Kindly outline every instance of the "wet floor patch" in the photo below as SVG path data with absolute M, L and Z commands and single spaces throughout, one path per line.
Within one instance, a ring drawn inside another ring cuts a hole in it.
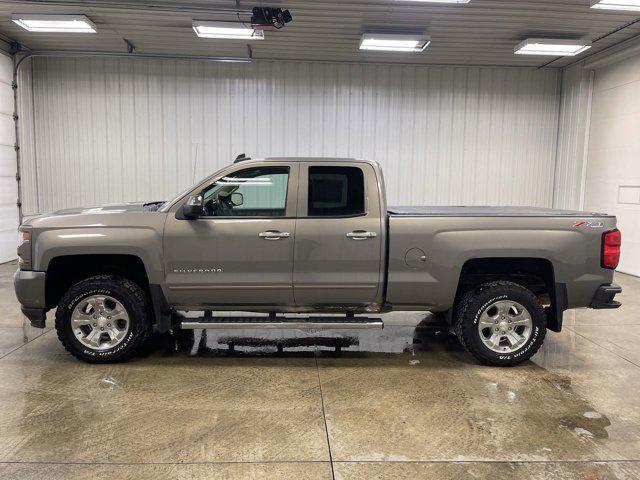
M 577 414 L 569 415 L 560 419 L 561 426 L 573 432 L 580 437 L 589 438 L 608 438 L 608 433 L 606 429 L 611 426 L 611 423 L 606 416 L 592 412 L 586 412 L 581 415 Z
M 583 414 L 594 411 L 594 406 L 571 389 L 570 381 L 530 363 L 517 369 L 495 369 L 464 363 L 454 355 L 445 361 L 441 354 L 422 352 L 417 354 L 420 364 L 410 365 L 408 355 L 375 354 L 366 357 L 320 356 L 319 363 L 327 423 L 334 460 L 347 462 L 476 461 L 490 461 L 499 458 L 510 461 L 590 460 L 625 459 L 625 453 L 619 450 L 616 442 L 609 442 L 610 419 L 602 413 L 598 418 L 588 418 Z M 563 382 L 567 387 L 560 390 L 554 386 Z

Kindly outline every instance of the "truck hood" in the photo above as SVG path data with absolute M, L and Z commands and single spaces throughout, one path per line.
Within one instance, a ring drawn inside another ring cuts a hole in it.
M 132 202 L 117 204 L 108 204 L 103 206 L 99 206 L 79 208 L 64 209 L 53 212 L 47 215 L 53 216 L 60 215 L 88 214 L 97 213 L 117 213 L 151 211 L 155 211 L 165 202 L 159 201 L 155 201 L 153 202 Z
M 83 220 L 96 216 L 125 214 L 132 213 L 136 213 L 155 212 L 165 202 L 159 201 L 151 202 L 132 202 L 89 207 L 63 209 L 48 213 L 32 216 L 25 216 L 21 225 L 30 226 L 34 226 L 38 224 L 48 224 L 57 223 L 56 220 L 60 219 L 77 218 L 80 224 L 84 224 Z

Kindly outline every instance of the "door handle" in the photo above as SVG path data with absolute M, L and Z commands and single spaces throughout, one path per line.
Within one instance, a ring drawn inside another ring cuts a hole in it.
M 289 238 L 291 233 L 287 232 L 283 232 L 272 230 L 268 230 L 270 231 L 265 231 L 258 234 L 259 237 L 266 240 L 279 240 L 285 238 Z
M 368 231 L 357 230 L 357 231 L 350 232 L 346 234 L 347 237 L 353 240 L 359 241 L 377 237 L 377 233 Z

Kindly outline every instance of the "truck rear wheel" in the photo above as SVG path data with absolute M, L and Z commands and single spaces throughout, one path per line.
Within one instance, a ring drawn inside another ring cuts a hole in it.
M 528 289 L 515 283 L 504 281 L 497 281 L 484 284 L 465 294 L 455 307 L 453 316 L 454 330 L 462 345 L 483 364 L 494 366 L 515 366 L 531 358 L 538 350 L 543 343 L 546 332 L 546 317 L 543 307 L 536 296 Z
M 55 324 L 59 340 L 67 350 L 77 358 L 92 363 L 108 363 L 125 361 L 135 354 L 148 337 L 151 331 L 147 296 L 140 286 L 125 278 L 108 275 L 100 275 L 85 279 L 72 286 L 61 299 L 57 307 Z

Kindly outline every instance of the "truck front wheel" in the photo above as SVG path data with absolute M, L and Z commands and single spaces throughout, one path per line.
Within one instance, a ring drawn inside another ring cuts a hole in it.
M 543 307 L 536 296 L 528 289 L 515 283 L 504 281 L 497 281 L 481 285 L 465 294 L 455 307 L 453 316 L 454 330 L 463 346 L 483 364 L 495 366 L 515 366 L 531 358 L 538 350 L 543 343 L 546 332 L 546 317 Z
M 132 357 L 148 337 L 151 331 L 147 296 L 140 286 L 125 278 L 108 275 L 101 275 L 88 278 L 73 285 L 60 300 L 56 312 L 55 325 L 59 339 L 65 348 L 78 359 L 93 363 L 109 363 L 123 361 Z

